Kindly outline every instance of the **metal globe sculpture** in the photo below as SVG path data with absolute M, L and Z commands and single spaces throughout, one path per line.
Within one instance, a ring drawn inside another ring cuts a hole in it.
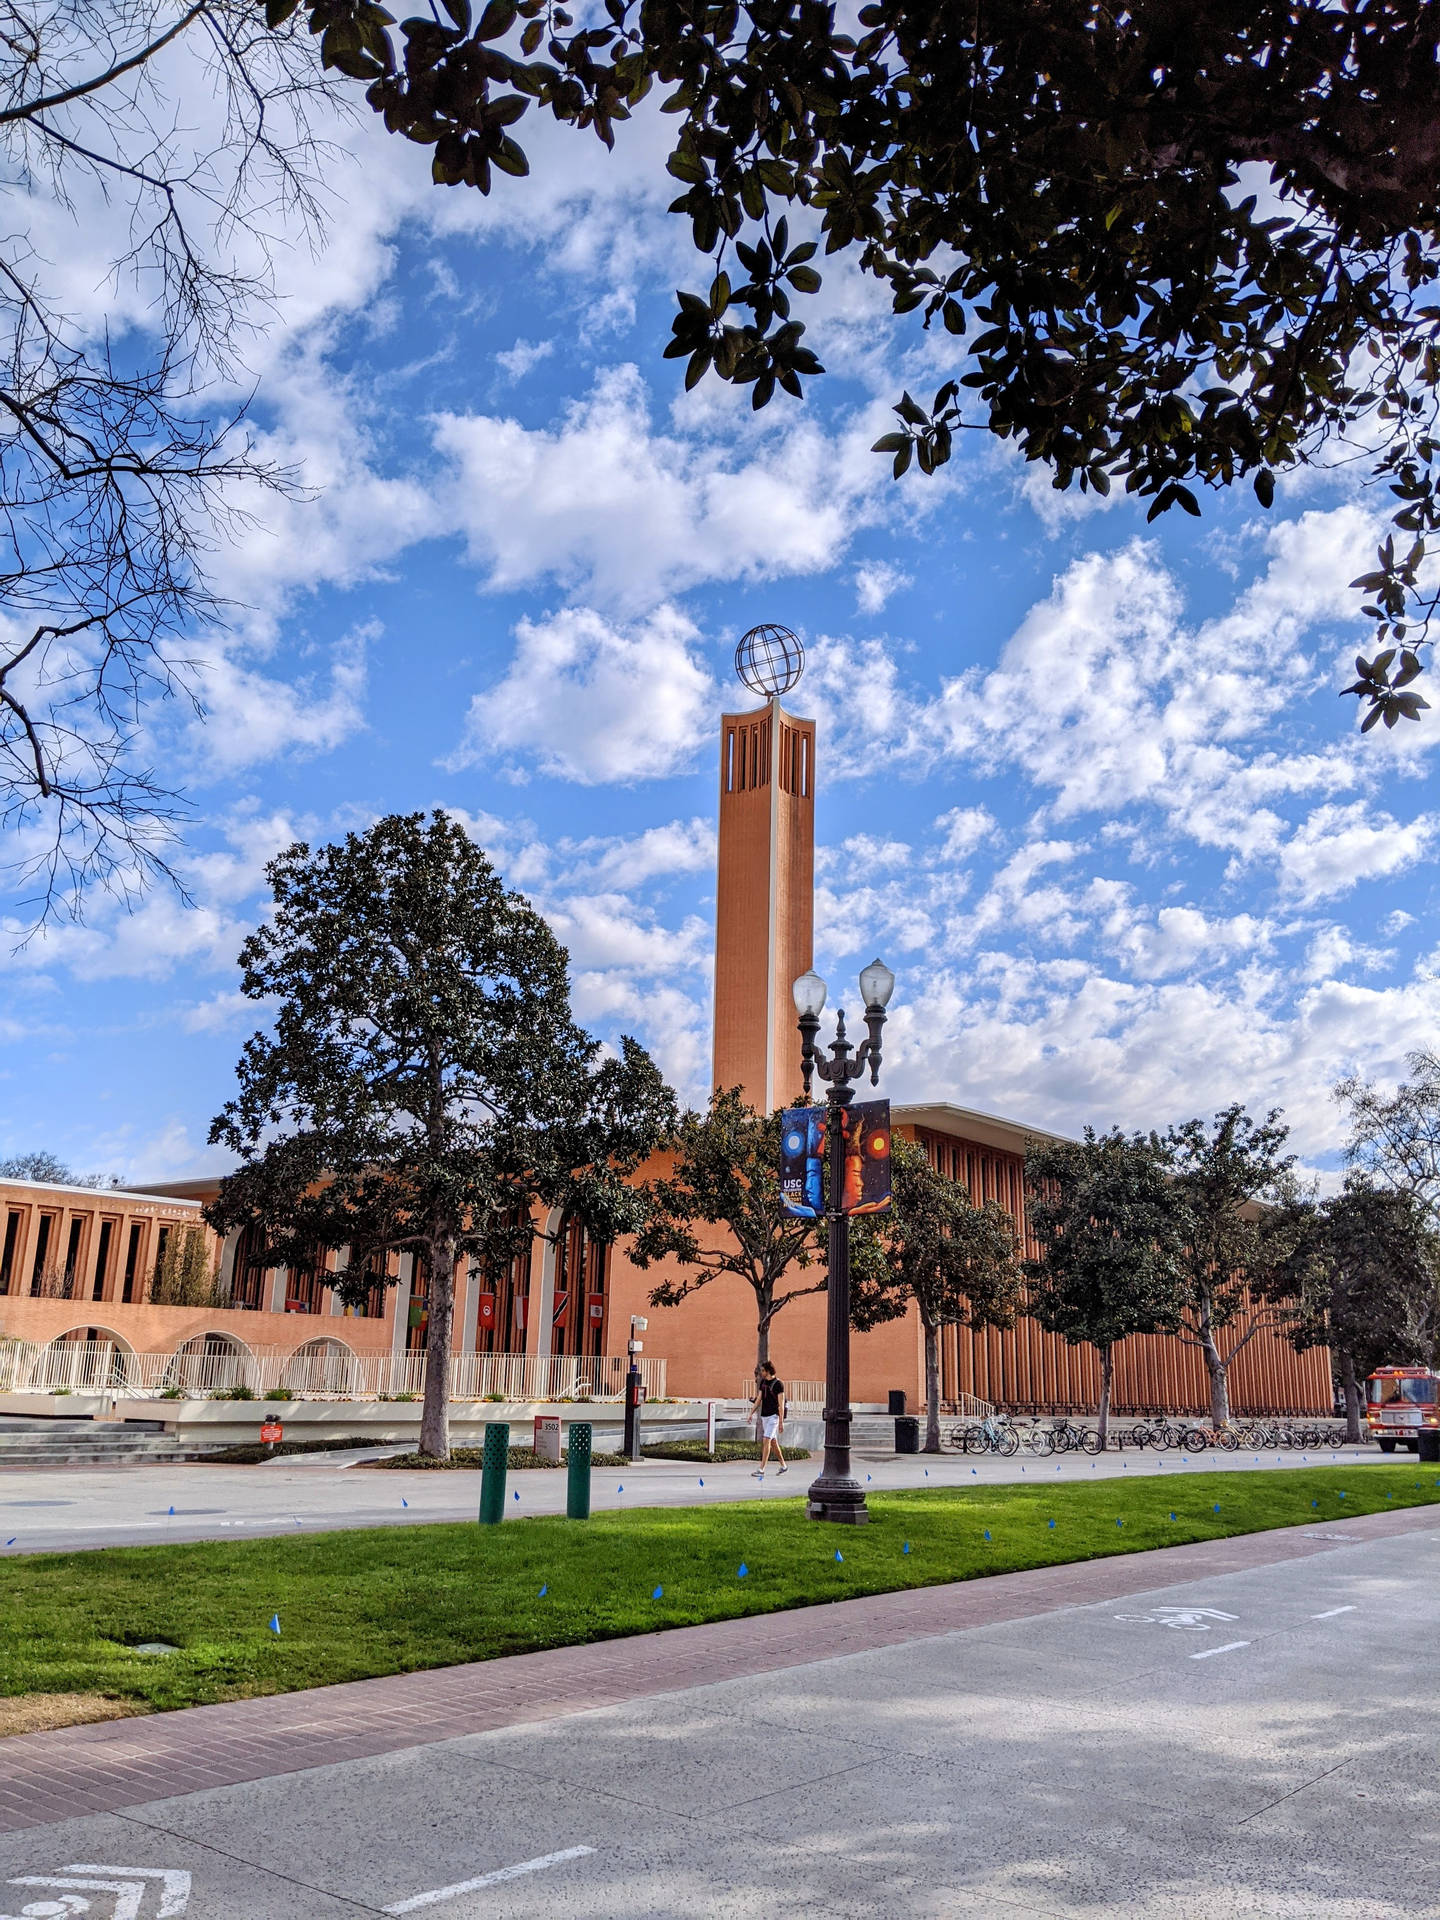
M 746 632 L 737 645 L 734 662 L 738 677 L 754 693 L 766 698 L 783 695 L 797 684 L 803 672 L 806 657 L 802 643 L 793 632 L 779 625 L 760 624 Z

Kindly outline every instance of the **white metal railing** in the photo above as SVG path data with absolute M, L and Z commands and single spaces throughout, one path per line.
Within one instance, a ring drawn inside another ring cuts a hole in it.
M 979 1420 L 987 1417 L 995 1411 L 993 1405 L 987 1401 L 968 1393 L 959 1393 L 954 1396 L 952 1401 L 946 1403 L 947 1408 L 953 1408 L 953 1412 L 961 1417 Z
M 785 1384 L 787 1405 L 791 1408 L 823 1408 L 825 1403 L 826 1382 L 810 1380 L 787 1380 Z M 749 1402 L 755 1398 L 756 1387 L 753 1375 L 746 1378 L 737 1397 Z
M 427 1356 L 419 1352 L 356 1354 L 338 1343 L 315 1342 L 297 1351 L 268 1348 L 136 1353 L 108 1341 L 42 1343 L 0 1340 L 0 1392 L 117 1392 L 136 1397 L 206 1397 L 243 1388 L 258 1397 L 282 1388 L 297 1398 L 371 1400 L 424 1395 Z M 526 1402 L 620 1400 L 628 1361 L 623 1356 L 563 1356 L 540 1359 L 522 1355 L 452 1355 L 450 1390 L 451 1400 Z M 666 1397 L 666 1360 L 649 1358 L 638 1362 L 649 1400 Z

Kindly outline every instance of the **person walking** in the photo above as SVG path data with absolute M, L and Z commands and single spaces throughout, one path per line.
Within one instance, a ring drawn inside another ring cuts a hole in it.
M 779 1444 L 784 1427 L 786 1385 L 778 1376 L 774 1364 L 767 1360 L 762 1364 L 757 1392 L 751 1410 L 760 1416 L 762 1437 L 760 1466 L 751 1476 L 763 1481 L 772 1445 L 779 1463 L 778 1474 L 782 1475 L 789 1471 Z

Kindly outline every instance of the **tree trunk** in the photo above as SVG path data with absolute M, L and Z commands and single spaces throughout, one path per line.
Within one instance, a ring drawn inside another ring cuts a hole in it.
M 1101 1371 L 1101 1384 L 1097 1426 L 1100 1451 L 1106 1450 L 1108 1443 L 1108 1432 L 1113 1383 L 1114 1363 L 1113 1345 L 1107 1344 L 1099 1348 Z
M 924 1337 L 925 1383 L 927 1418 L 924 1452 L 937 1454 L 941 1451 L 940 1430 L 940 1379 L 938 1329 L 925 1321 L 923 1325 Z
M 770 1314 L 768 1301 L 760 1297 L 760 1311 L 757 1318 L 757 1341 L 754 1383 L 757 1394 L 761 1381 L 763 1364 L 770 1358 L 769 1347 Z M 762 1417 L 757 1408 L 754 1418 L 754 1438 L 758 1446 L 762 1439 Z
M 444 1460 L 449 1458 L 449 1410 L 454 1298 L 455 1242 L 449 1234 L 432 1243 L 428 1254 L 429 1268 L 426 1382 L 421 1424 L 420 1453 L 425 1457 Z
M 1361 1411 L 1362 1407 L 1362 1391 L 1356 1375 L 1353 1355 L 1342 1347 L 1339 1351 L 1341 1377 L 1344 1395 L 1346 1424 L 1345 1439 L 1348 1444 L 1358 1444 L 1362 1437 Z
M 1222 1359 L 1213 1335 L 1207 1326 L 1202 1332 L 1202 1350 L 1209 1377 L 1211 1406 L 1211 1424 L 1217 1430 L 1228 1426 L 1230 1419 L 1230 1409 L 1228 1393 L 1228 1363 Z

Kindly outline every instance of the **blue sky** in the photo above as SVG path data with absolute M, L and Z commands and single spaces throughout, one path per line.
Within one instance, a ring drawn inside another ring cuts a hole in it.
M 178 862 L 196 904 L 157 891 L 132 915 L 97 897 L 86 918 L 0 956 L 0 1154 L 40 1147 L 125 1179 L 190 1176 L 223 1164 L 204 1141 L 255 1013 L 238 997 L 235 951 L 264 903 L 263 862 L 295 837 L 323 839 L 392 809 L 459 809 L 510 882 L 532 894 L 570 947 L 579 1015 L 604 1037 L 636 1032 L 689 1098 L 706 1091 L 717 715 L 746 701 L 729 667 L 737 635 L 760 619 L 793 625 L 811 654 L 794 706 L 819 718 L 817 965 L 843 988 L 876 950 L 898 973 L 885 1076 L 892 1099 L 945 1098 L 1055 1128 L 1162 1125 L 1234 1100 L 1285 1107 L 1307 1160 L 1332 1167 L 1343 1134 L 1329 1086 L 1350 1070 L 1393 1080 L 1439 1011 L 1429 726 L 1362 740 L 1338 691 L 1360 636 L 1347 581 L 1370 561 L 1380 510 L 1346 475 L 1282 486 L 1274 510 L 1207 496 L 1203 522 L 1061 496 L 986 435 L 967 436 L 942 477 L 896 484 L 870 448 L 902 386 L 929 393 L 950 371 L 946 341 L 888 316 L 878 292 L 831 262 L 808 319 L 828 376 L 754 417 L 744 396 L 710 381 L 686 397 L 675 364 L 662 362 L 674 287 L 701 279 L 683 224 L 664 215 L 663 137 L 652 120 L 623 132 L 615 157 L 568 131 L 534 129 L 530 183 L 502 182 L 493 200 L 431 188 L 423 151 L 344 125 L 329 239 L 280 260 L 280 319 L 254 344 L 255 420 L 269 449 L 302 467 L 312 498 L 258 508 L 258 520 L 215 556 L 217 581 L 243 608 L 227 632 L 197 635 L 209 718 L 157 713 L 152 748 L 194 803 Z

